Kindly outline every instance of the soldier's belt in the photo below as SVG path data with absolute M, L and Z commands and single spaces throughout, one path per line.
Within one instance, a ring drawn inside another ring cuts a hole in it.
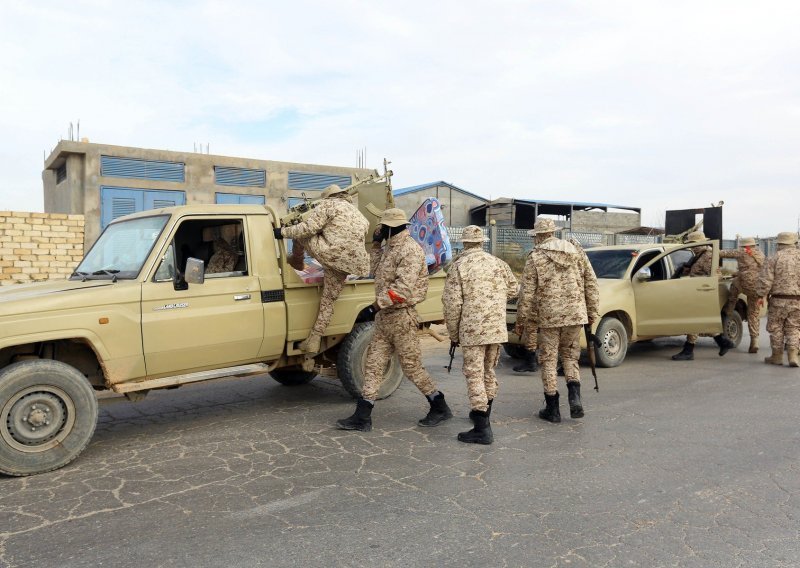
M 773 294 L 769 297 L 779 299 L 786 299 L 793 300 L 800 299 L 800 295 L 778 294 Z

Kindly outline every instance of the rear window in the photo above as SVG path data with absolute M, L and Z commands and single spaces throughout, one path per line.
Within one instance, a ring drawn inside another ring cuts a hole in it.
M 633 258 L 635 258 L 637 251 L 630 249 L 615 249 L 613 250 L 587 250 L 586 253 L 597 278 L 612 279 L 622 279 L 624 276 Z

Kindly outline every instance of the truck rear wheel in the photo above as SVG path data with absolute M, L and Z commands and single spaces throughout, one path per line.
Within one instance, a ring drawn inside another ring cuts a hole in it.
M 13 364 L 0 371 L 0 473 L 16 476 L 23 476 L 55 470 L 74 460 L 88 444 L 95 430 L 98 414 L 98 405 L 94 391 L 85 376 L 74 368 L 61 362 L 52 360 L 29 360 Z
M 364 383 L 367 350 L 374 333 L 374 322 L 364 322 L 356 324 L 351 332 L 342 343 L 339 352 L 337 362 L 338 376 L 346 391 L 356 398 L 361 396 Z M 398 359 L 395 354 L 390 360 L 381 386 L 378 392 L 378 399 L 387 398 L 398 388 L 404 377 Z
M 723 335 L 733 342 L 737 348 L 739 344 L 740 344 L 743 336 L 743 319 L 741 315 L 738 311 L 734 310 L 730 316 L 724 315 L 722 319 L 723 325 Z
M 270 376 L 279 383 L 285 386 L 297 386 L 306 384 L 315 378 L 318 374 L 314 371 L 304 371 L 298 366 L 293 366 L 291 367 L 276 369 L 269 372 Z

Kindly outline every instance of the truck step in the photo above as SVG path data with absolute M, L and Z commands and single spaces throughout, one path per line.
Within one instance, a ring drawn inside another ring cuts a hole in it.
M 204 371 L 199 372 L 134 382 L 112 385 L 112 391 L 119 393 L 124 393 L 142 390 L 155 389 L 231 376 L 243 376 L 266 373 L 270 370 L 270 366 L 263 363 L 251 364 Z

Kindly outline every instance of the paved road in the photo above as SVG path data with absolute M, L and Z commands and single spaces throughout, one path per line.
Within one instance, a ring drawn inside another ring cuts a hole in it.
M 741 349 L 720 360 L 710 339 L 701 340 L 694 362 L 670 362 L 681 343 L 679 339 L 638 345 L 621 368 L 601 371 L 601 391 L 595 394 L 585 382 L 586 419 L 570 421 L 563 399 L 564 423 L 552 426 L 533 417 L 542 399 L 539 377 L 512 373 L 510 358 L 500 359 L 501 391 L 492 413 L 496 444 L 485 448 L 457 443 L 456 433 L 468 428 L 465 386 L 460 373 L 445 374 L 446 347 L 426 339 L 426 361 L 456 411 L 456 418 L 437 429 L 416 427 L 427 406 L 409 382 L 376 408 L 373 431 L 367 435 L 333 430 L 335 419 L 349 415 L 354 405 L 333 381 L 322 379 L 302 387 L 286 388 L 265 377 L 218 381 L 153 394 L 141 403 L 120 402 L 103 405 L 95 440 L 74 464 L 59 471 L 22 479 L 0 477 L 0 567 L 181 566 L 598 566 L 763 567 L 800 565 L 800 410 L 800 370 L 768 366 Z

